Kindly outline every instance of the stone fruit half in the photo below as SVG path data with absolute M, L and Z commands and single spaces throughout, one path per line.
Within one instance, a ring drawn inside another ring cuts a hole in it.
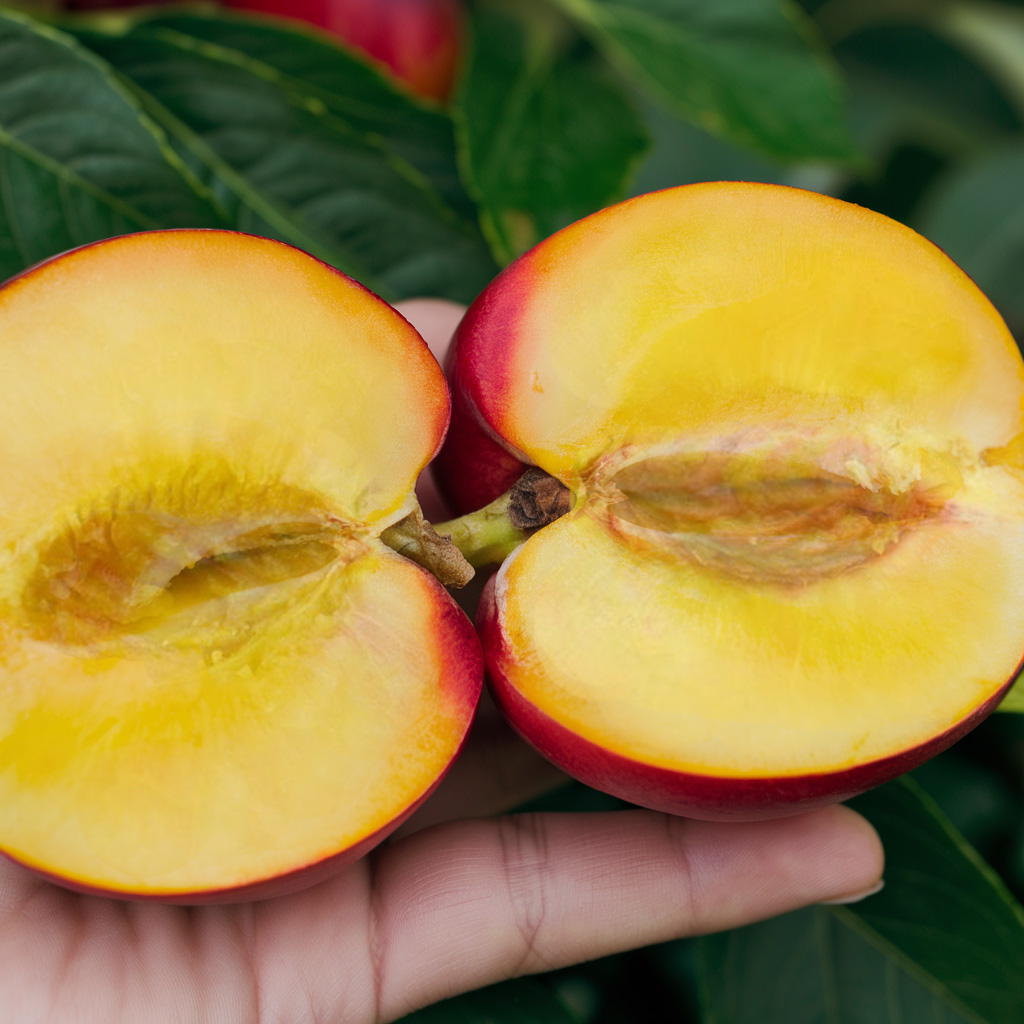
M 13 858 L 75 889 L 180 902 L 212 902 L 288 891 L 323 878 L 379 841 L 428 794 L 460 748 L 478 696 L 483 667 L 471 625 L 436 579 L 380 542 L 380 532 L 415 509 L 412 485 L 444 437 L 450 404 L 441 371 L 414 329 L 385 303 L 340 273 L 282 243 L 231 232 L 173 231 L 125 236 L 72 251 L 26 272 L 0 290 L 0 651 L 0 848 Z
M 514 550 L 488 587 L 479 616 L 489 676 L 508 717 L 544 754 L 584 782 L 642 804 L 705 818 L 770 816 L 845 798 L 907 770 L 948 745 L 993 709 L 1016 672 L 1024 650 L 1024 369 L 1010 333 L 984 296 L 942 252 L 910 230 L 878 214 L 818 194 L 760 184 L 710 183 L 645 195 L 596 214 L 549 238 L 506 269 L 473 305 L 459 331 L 452 365 L 456 410 L 441 469 L 460 503 L 488 501 L 531 462 L 556 478 L 571 492 L 571 510 Z

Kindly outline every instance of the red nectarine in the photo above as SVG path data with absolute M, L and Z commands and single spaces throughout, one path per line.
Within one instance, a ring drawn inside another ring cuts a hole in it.
M 842 799 L 912 767 L 947 745 L 992 709 L 1016 673 L 1024 648 L 1024 365 L 1011 336 L 988 300 L 943 253 L 911 230 L 880 215 L 822 195 L 769 185 L 712 182 L 643 196 L 595 214 L 549 238 L 508 267 L 478 298 L 458 331 L 451 367 L 456 415 L 439 466 L 450 493 L 461 507 L 493 499 L 527 465 L 537 465 L 569 489 L 571 510 L 514 550 L 486 591 L 479 615 L 490 682 L 514 725 L 548 757 L 591 785 L 652 807 L 708 818 L 769 816 Z
M 32 269 L 0 289 L 0 378 L 6 385 L 0 420 L 0 778 L 0 848 L 11 857 L 75 889 L 134 897 L 203 903 L 284 892 L 318 880 L 381 840 L 430 792 L 461 746 L 478 696 L 483 668 L 473 628 L 437 580 L 381 542 L 381 534 L 416 511 L 413 483 L 442 440 L 449 412 L 442 371 L 415 330 L 388 305 L 345 276 L 287 245 L 230 231 L 167 231 L 116 238 L 75 250 Z

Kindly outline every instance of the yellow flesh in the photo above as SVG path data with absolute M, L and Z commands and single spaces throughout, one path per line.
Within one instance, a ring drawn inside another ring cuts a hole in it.
M 846 572 L 801 588 L 758 582 L 705 568 L 684 557 L 658 557 L 649 546 L 625 539 L 588 514 L 579 513 L 547 528 L 522 547 L 500 577 L 499 604 L 510 650 L 508 670 L 525 696 L 575 732 L 608 749 L 667 768 L 731 776 L 794 775 L 840 769 L 910 748 L 949 728 L 1007 682 L 1021 657 L 1020 603 L 1024 594 L 1024 541 L 990 522 L 984 527 L 925 525 L 870 570 Z M 1024 502 L 1024 488 L 1014 487 L 1013 498 Z
M 257 881 L 328 857 L 388 824 L 429 786 L 450 760 L 466 726 L 457 701 L 438 699 L 444 672 L 437 637 L 438 589 L 417 567 L 376 547 L 354 561 L 272 588 L 273 595 L 251 590 L 192 611 L 166 648 L 84 657 L 6 626 L 0 632 L 4 698 L 0 713 L 0 827 L 4 849 L 28 862 L 85 884 L 137 892 L 199 891 Z M 224 623 L 246 623 L 259 620 L 256 636 L 224 638 Z
M 153 244 L 154 236 L 136 236 L 80 250 L 7 286 L 0 295 L 0 380 L 6 383 L 0 418 L 4 491 L 0 506 L 0 544 L 34 545 L 60 518 L 110 503 L 117 494 L 173 484 L 181 472 L 208 475 L 210 457 L 239 464 L 234 453 L 246 452 L 244 472 L 254 483 L 296 487 L 315 494 L 337 517 L 369 523 L 394 514 L 406 499 L 436 438 L 437 404 L 445 384 L 424 345 L 410 343 L 415 333 L 378 299 L 309 258 L 276 243 L 217 232 L 176 233 L 174 243 Z
M 505 672 L 528 699 L 595 744 L 665 767 L 738 777 L 832 771 L 900 752 L 947 730 L 1006 683 L 1024 653 L 1024 497 L 1018 437 L 1023 431 L 1024 368 L 1005 326 L 970 281 L 937 250 L 898 224 L 828 199 L 766 186 L 717 185 L 647 196 L 575 225 L 537 250 L 521 272 L 536 283 L 525 295 L 501 430 L 534 461 L 570 484 L 576 511 L 528 541 L 498 577 L 498 610 L 507 642 Z
M 682 202 L 677 189 L 645 196 L 573 225 L 531 254 L 510 369 L 507 376 L 507 413 L 495 427 L 543 467 L 564 480 L 626 444 L 657 444 L 698 434 L 732 435 L 757 427 L 825 422 L 842 415 L 856 433 L 884 430 L 922 432 L 945 446 L 963 442 L 973 452 L 1007 442 L 1021 431 L 1021 365 L 1011 337 L 982 294 L 942 253 L 909 230 L 875 214 L 823 197 L 768 186 L 692 185 Z
M 467 710 L 447 674 L 439 616 L 449 601 L 441 588 L 374 538 L 408 509 L 415 479 L 436 445 L 444 423 L 445 393 L 441 373 L 414 331 L 378 299 L 308 257 L 276 243 L 227 233 L 191 232 L 129 237 L 79 251 L 31 273 L 0 291 L 0 480 L 0 847 L 34 865 L 84 884 L 128 892 L 185 894 L 255 882 L 329 857 L 388 824 L 427 789 L 453 756 L 466 726 Z

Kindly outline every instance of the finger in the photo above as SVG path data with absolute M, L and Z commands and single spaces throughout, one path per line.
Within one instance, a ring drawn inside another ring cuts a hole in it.
M 822 900 L 842 898 L 869 888 L 881 877 L 883 860 L 880 842 L 868 822 L 846 808 L 833 807 L 793 818 L 753 823 L 707 823 L 638 810 L 596 815 L 530 815 L 450 824 L 416 834 L 377 854 L 373 895 L 378 950 L 376 973 L 381 1020 L 390 1020 L 437 1000 L 513 976 L 550 969 L 668 939 L 732 928 Z
M 395 305 L 396 309 L 419 331 L 437 360 L 443 365 L 453 334 L 465 311 L 465 306 L 446 300 L 430 298 L 408 299 Z M 452 512 L 437 488 L 431 467 L 426 468 L 417 482 L 416 494 L 427 521 L 436 522 L 449 518 Z

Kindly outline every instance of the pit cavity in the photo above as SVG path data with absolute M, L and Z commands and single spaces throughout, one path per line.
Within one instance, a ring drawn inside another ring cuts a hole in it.
M 286 582 L 317 573 L 338 560 L 349 561 L 361 545 L 328 516 L 311 512 L 303 516 L 293 508 L 229 514 L 219 502 L 203 510 L 154 508 L 138 509 L 112 508 L 76 518 L 41 547 L 22 593 L 22 609 L 28 629 L 36 638 L 76 647 L 121 646 L 124 641 L 158 633 L 166 643 L 168 625 L 180 615 L 185 632 L 192 617 L 183 612 L 216 615 L 219 601 L 253 591 L 247 613 L 259 616 L 259 596 Z M 249 504 L 239 503 L 239 509 L 260 509 L 258 499 Z
M 749 452 L 735 450 L 671 451 L 635 456 L 612 471 L 597 487 L 605 513 L 616 530 L 654 544 L 666 554 L 685 558 L 738 579 L 779 585 L 801 585 L 848 572 L 884 556 L 910 532 L 926 521 L 941 515 L 963 480 L 954 463 L 919 451 L 888 452 L 873 459 L 870 451 L 840 462 L 785 445 L 772 449 Z

